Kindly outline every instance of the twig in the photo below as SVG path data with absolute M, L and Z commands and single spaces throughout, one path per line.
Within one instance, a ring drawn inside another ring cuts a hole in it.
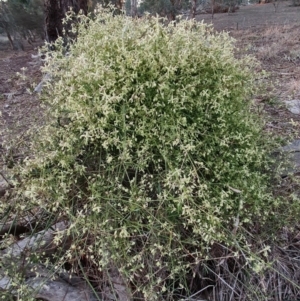
M 214 285 L 209 285 L 205 287 L 199 291 L 190 296 L 186 299 L 184 299 L 184 301 L 188 301 L 192 298 L 196 296 L 203 291 L 210 287 L 214 287 Z M 197 299 L 197 301 L 206 301 L 208 300 L 202 299 Z
M 14 188 L 14 185 L 11 184 L 1 171 L 0 170 L 0 174 L 5 181 L 9 184 L 10 188 Z
M 235 293 L 238 295 L 238 294 L 234 289 L 234 288 L 227 283 L 223 278 L 211 269 L 209 267 L 205 267 L 216 276 L 217 276 L 218 279 L 222 281 L 220 282 L 222 282 Z

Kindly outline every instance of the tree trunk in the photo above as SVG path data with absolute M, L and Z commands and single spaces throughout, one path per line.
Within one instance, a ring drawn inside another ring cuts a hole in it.
M 197 4 L 197 0 L 192 0 L 191 2 L 192 6 L 191 7 L 191 18 L 194 19 L 196 15 Z
M 137 0 L 131 0 L 131 15 L 134 19 L 137 15 Z
M 11 46 L 12 50 L 23 50 L 24 52 L 24 46 L 20 37 L 17 38 L 14 33 L 14 37 L 13 39 L 10 33 L 10 31 L 7 25 L 6 27 L 5 25 L 4 29 L 6 33 L 8 39 Z
M 63 15 L 65 15 L 71 8 L 77 15 L 81 9 L 86 16 L 88 9 L 88 7 L 87 0 L 58 0 L 61 4 Z
M 87 14 L 88 8 L 87 0 L 45 0 L 44 4 L 45 8 L 45 30 L 46 40 L 51 43 L 55 41 L 59 36 L 62 36 L 63 31 L 63 27 L 62 20 L 67 12 L 72 9 L 77 15 L 81 9 L 84 14 Z
M 170 1 L 171 5 L 170 16 L 169 14 L 170 18 L 168 18 L 172 21 L 175 21 L 176 19 L 176 0 L 172 0 Z
M 5 29 L 6 34 L 11 46 L 12 50 L 16 49 L 15 48 L 13 41 L 8 28 L 7 27 L 3 28 Z
M 274 12 L 276 13 L 278 9 L 279 4 L 279 0 L 273 0 Z
M 116 13 L 119 14 L 121 14 L 123 10 L 123 0 L 116 0 L 115 5 L 116 9 Z M 109 4 L 109 1 L 108 2 Z

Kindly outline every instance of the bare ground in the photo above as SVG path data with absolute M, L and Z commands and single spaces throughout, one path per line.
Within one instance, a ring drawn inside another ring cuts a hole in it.
M 213 19 L 211 18 L 211 14 L 201 14 L 197 16 L 197 20 L 203 20 L 208 23 L 212 23 L 216 30 L 242 30 L 252 28 L 256 29 L 260 29 L 268 27 L 274 25 L 279 26 L 286 25 L 290 25 L 300 22 L 300 7 L 291 6 L 291 1 L 280 1 L 276 13 L 274 10 L 274 6 L 272 3 L 264 4 L 256 4 L 245 6 L 241 6 L 239 10 L 234 13 L 225 13 L 215 14 Z
M 41 77 L 41 70 L 40 72 L 41 60 L 32 58 L 32 55 L 37 55 L 37 49 L 33 49 L 33 46 L 28 46 L 26 50 L 20 52 L 7 50 L 5 51 L 0 51 L 0 124 L 0 147 L 2 160 L 0 162 L 8 163 L 13 157 L 22 157 L 22 151 L 20 148 L 24 141 L 25 137 L 25 133 L 28 128 L 34 127 L 35 118 L 40 116 L 39 103 L 37 96 L 31 92 L 35 84 L 38 83 Z

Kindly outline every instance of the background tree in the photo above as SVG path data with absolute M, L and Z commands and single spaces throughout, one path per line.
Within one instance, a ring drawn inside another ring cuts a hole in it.
M 136 17 L 137 15 L 137 0 L 132 0 L 130 1 L 131 7 L 131 15 L 132 17 Z
M 157 14 L 163 17 L 167 17 L 170 20 L 175 20 L 176 16 L 177 15 L 183 10 L 188 10 L 190 5 L 188 0 L 145 0 L 140 4 L 139 11 L 141 13 L 148 12 L 153 15 Z
M 45 14 L 45 30 L 46 40 L 49 42 L 54 42 L 58 37 L 63 35 L 63 26 L 62 21 L 65 16 L 67 12 L 71 10 L 77 14 L 81 11 L 86 15 L 89 11 L 93 11 L 97 4 L 101 4 L 103 7 L 107 7 L 109 5 L 114 5 L 116 8 L 116 13 L 121 12 L 124 7 L 124 0 L 44 0 Z M 137 0 L 131 0 L 131 15 L 136 17 L 137 13 Z
M 197 6 L 197 0 L 191 0 L 191 18 L 195 18 L 196 14 Z
M 88 11 L 88 0 L 45 0 L 44 4 L 45 6 L 45 28 L 46 40 L 49 42 L 54 42 L 58 37 L 63 35 L 63 25 L 62 21 L 65 16 L 67 12 L 71 10 L 78 14 L 80 10 L 86 15 Z
M 44 14 L 43 13 L 43 5 L 42 0 L 9 0 L 5 2 L 0 1 L 0 27 L 6 34 L 13 49 L 23 48 L 22 40 L 26 39 L 31 43 L 36 35 L 41 35 L 43 31 Z
M 11 34 L 11 26 L 12 24 L 11 15 L 8 9 L 6 2 L 0 2 L 0 28 L 5 32 L 10 43 L 12 48 L 14 48 L 14 45 L 13 40 Z

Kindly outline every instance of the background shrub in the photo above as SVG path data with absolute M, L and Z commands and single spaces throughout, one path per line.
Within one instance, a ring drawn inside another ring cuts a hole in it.
M 114 16 L 101 9 L 95 20 L 81 16 L 81 23 L 76 25 L 78 36 L 66 55 L 60 39 L 56 45 L 57 51 L 48 55 L 45 70 L 53 76 L 44 95 L 48 119 L 34 145 L 34 159 L 29 159 L 20 170 L 22 181 L 20 190 L 32 204 L 36 204 L 47 211 L 72 222 L 68 233 L 73 234 L 74 242 L 61 261 L 74 264 L 74 258 L 87 258 L 102 282 L 109 278 L 111 269 L 116 268 L 126 282 L 133 298 L 148 300 L 174 300 L 193 291 L 192 278 L 201 261 L 207 258 L 210 248 L 214 242 L 222 242 L 228 245 L 243 241 L 243 234 L 239 232 L 239 227 L 262 221 L 269 212 L 272 200 L 267 192 L 267 178 L 264 173 L 267 149 L 260 121 L 250 110 L 249 96 L 253 92 L 256 63 L 250 58 L 235 59 L 233 41 L 226 33 L 214 34 L 209 26 L 193 21 L 183 21 L 166 25 L 158 18 L 149 18 L 134 20 L 125 16 Z

